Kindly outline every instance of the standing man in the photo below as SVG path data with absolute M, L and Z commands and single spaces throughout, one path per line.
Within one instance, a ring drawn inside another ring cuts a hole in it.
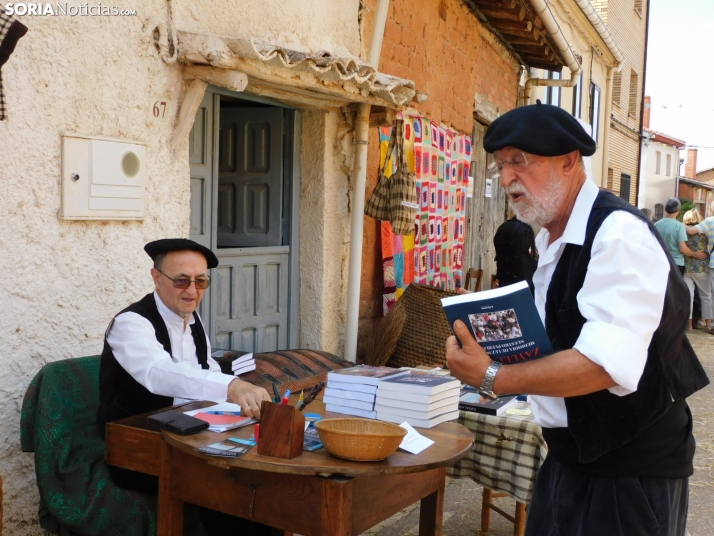
M 532 227 L 528 224 L 519 220 L 515 215 L 500 225 L 493 238 L 497 271 L 495 277 L 497 287 L 505 286 L 525 280 L 533 293 L 533 275 L 537 267 L 538 259 L 535 242 L 535 235 Z
M 97 417 L 98 432 L 103 438 L 107 422 L 177 404 L 191 399 L 221 402 L 228 399 L 239 404 L 246 416 L 260 418 L 260 403 L 271 398 L 264 389 L 220 372 L 220 367 L 211 357 L 210 343 L 196 311 L 211 281 L 207 270 L 218 266 L 218 259 L 211 250 L 191 240 L 183 239 L 164 239 L 148 243 L 144 249 L 153 260 L 152 276 L 155 290 L 116 315 L 107 329 L 100 365 L 99 382 L 99 407 Z M 203 508 L 200 519 L 209 535 L 249 535 L 269 534 L 269 528 L 238 518 Z M 118 486 L 156 494 L 158 487 L 157 477 L 109 466 L 111 477 Z
M 654 226 L 660 234 L 682 276 L 685 274 L 685 255 L 700 260 L 706 260 L 706 253 L 702 251 L 693 252 L 687 244 L 687 231 L 685 225 L 676 219 L 681 211 L 681 202 L 675 198 L 669 198 L 665 205 L 665 217 L 656 222 Z
M 536 242 L 541 259 L 534 275 L 535 301 L 555 353 L 529 362 L 502 366 L 492 361 L 461 321 L 453 325 L 462 347 L 453 336 L 446 341 L 447 364 L 453 375 L 484 393 L 531 393 L 534 418 L 541 426 L 550 450 L 537 478 L 526 527 L 527 536 L 622 534 L 628 536 L 685 535 L 689 477 L 693 472 L 692 419 L 685 398 L 709 382 L 685 335 L 689 306 L 684 282 L 653 228 L 639 210 L 587 180 L 581 157 L 594 154 L 596 145 L 574 118 L 558 107 L 538 103 L 507 112 L 491 124 L 484 138 L 484 148 L 495 155 L 495 169 L 519 220 L 542 226 Z

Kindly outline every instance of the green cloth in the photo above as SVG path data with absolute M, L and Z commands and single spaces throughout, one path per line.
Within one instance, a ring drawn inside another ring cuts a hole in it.
M 98 401 L 99 356 L 88 356 L 46 364 L 33 379 L 24 396 L 21 417 L 21 447 L 24 452 L 34 452 L 36 475 L 40 498 L 39 514 L 41 528 L 61 536 L 149 536 L 156 534 L 157 497 L 120 488 L 110 478 L 104 456 L 104 442 L 96 432 L 96 416 Z M 186 508 L 185 533 L 202 533 L 195 508 Z
M 30 383 L 23 402 L 21 420 L 21 447 L 24 452 L 35 451 L 35 468 L 40 497 L 40 524 L 45 530 L 65 536 L 84 535 L 147 535 L 156 533 L 156 498 L 120 488 L 111 481 L 104 458 L 104 441 L 97 435 L 95 422 L 98 403 L 99 355 L 55 362 L 45 365 Z
M 679 242 L 687 242 L 688 238 L 684 224 L 673 218 L 665 218 L 661 219 L 654 224 L 656 228 L 662 237 L 664 242 L 667 247 L 677 266 L 685 266 L 684 255 L 679 251 Z

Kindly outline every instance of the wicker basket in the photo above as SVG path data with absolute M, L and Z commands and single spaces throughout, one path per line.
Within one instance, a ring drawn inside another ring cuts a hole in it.
M 380 366 L 385 365 L 397 368 L 405 366 L 414 367 L 422 365 L 443 366 L 445 358 L 445 340 L 453 334 L 440 300 L 442 298 L 456 295 L 455 291 L 449 291 L 420 284 L 412 283 L 407 288 L 402 296 L 377 326 L 372 336 L 374 347 L 367 357 L 366 364 Z
M 336 457 L 356 461 L 379 461 L 383 460 L 396 451 L 407 432 L 402 428 L 395 424 L 375 420 L 354 418 L 339 418 L 316 421 L 315 425 L 321 440 L 326 450 Z

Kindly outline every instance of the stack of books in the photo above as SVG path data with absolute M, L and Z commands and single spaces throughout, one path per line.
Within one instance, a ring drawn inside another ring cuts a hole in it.
M 369 418 L 376 418 L 375 404 L 378 385 L 386 379 L 406 375 L 410 371 L 386 367 L 375 367 L 363 365 L 328 372 L 326 387 L 323 400 L 327 411 Z
M 256 369 L 256 364 L 252 352 L 248 352 L 237 350 L 212 349 L 211 357 L 220 365 L 222 373 L 237 376 L 252 371 Z
M 390 378 L 379 382 L 376 397 L 375 410 L 377 414 L 377 419 L 400 424 L 406 422 L 415 427 L 430 428 L 444 422 L 459 418 L 459 398 L 461 384 L 459 380 L 450 376 L 431 374 L 427 372 L 411 371 L 409 374 L 394 378 Z

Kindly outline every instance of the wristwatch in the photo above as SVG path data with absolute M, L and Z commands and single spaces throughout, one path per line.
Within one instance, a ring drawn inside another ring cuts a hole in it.
M 497 373 L 503 364 L 497 361 L 492 361 L 490 365 L 487 367 L 483 381 L 481 385 L 478 389 L 478 393 L 482 396 L 491 400 L 496 400 L 498 396 L 493 393 L 493 384 Z

